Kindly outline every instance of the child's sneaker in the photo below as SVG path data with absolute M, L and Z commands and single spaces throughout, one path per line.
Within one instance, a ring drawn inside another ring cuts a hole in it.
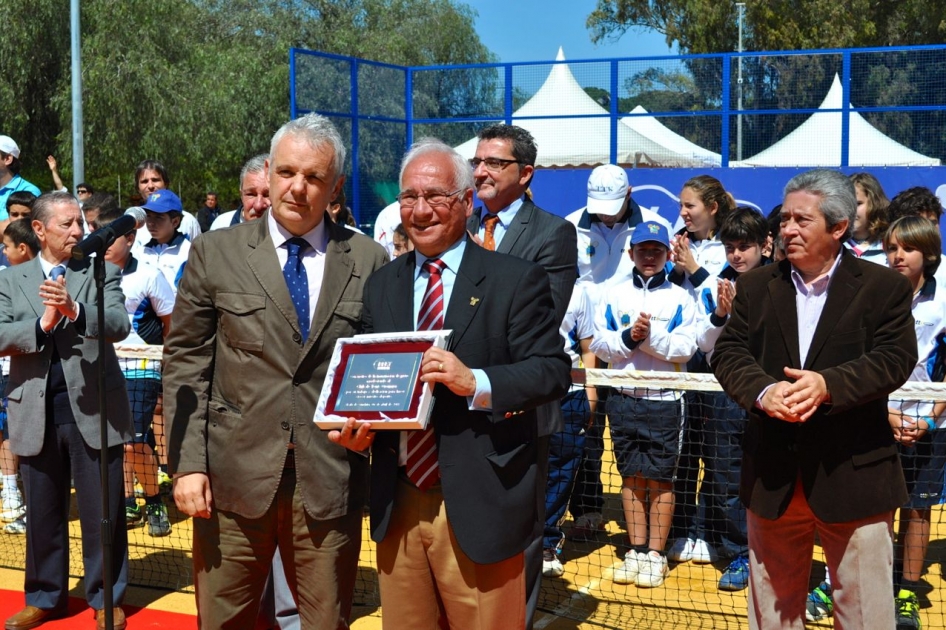
M 564 568 L 556 550 L 549 548 L 543 550 L 543 577 L 558 577 L 562 576 L 564 572 Z
M 662 585 L 669 571 L 667 557 L 653 550 L 644 555 L 642 555 L 639 562 L 639 571 L 634 583 L 639 587 L 646 588 L 658 587 Z
M 145 510 L 147 521 L 147 528 L 148 534 L 154 537 L 162 537 L 171 534 L 171 526 L 168 516 L 167 509 L 163 502 L 145 505 Z
M 806 604 L 806 621 L 818 621 L 830 617 L 833 613 L 833 600 L 831 596 L 831 588 L 829 584 L 825 582 L 821 582 L 809 595 Z
M 574 522 L 568 533 L 567 538 L 573 541 L 580 542 L 596 540 L 599 534 L 605 532 L 606 530 L 602 515 L 596 512 L 591 512 L 579 516 Z
M 137 527 L 143 524 L 144 520 L 144 514 L 141 506 L 136 503 L 132 506 L 126 504 L 125 510 L 126 520 L 126 525 L 129 529 Z
M 624 562 L 613 571 L 613 581 L 618 584 L 629 584 L 634 583 L 639 573 L 640 565 L 644 560 L 646 554 L 640 554 L 630 549 L 625 555 Z
M 918 600 L 915 593 L 901 588 L 895 600 L 896 618 L 896 630 L 921 630 L 921 625 Z
M 4 522 L 10 522 L 14 521 L 26 513 L 26 508 L 20 491 L 17 487 L 2 490 L 2 498 L 0 498 L 0 519 Z
M 26 515 L 24 514 L 15 520 L 5 525 L 3 529 L 4 533 L 19 535 L 26 535 Z

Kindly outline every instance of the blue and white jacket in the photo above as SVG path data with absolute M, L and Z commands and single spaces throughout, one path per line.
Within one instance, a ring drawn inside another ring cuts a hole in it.
M 612 369 L 627 369 L 645 371 L 668 371 L 685 372 L 687 362 L 697 350 L 697 309 L 691 294 L 668 280 L 665 271 L 644 279 L 635 268 L 632 280 L 614 285 L 606 292 L 599 292 L 594 321 L 595 330 L 591 350 L 602 360 L 609 363 Z M 643 340 L 637 343 L 630 338 L 631 327 L 642 311 L 650 315 L 650 334 Z M 656 399 L 667 398 L 659 392 L 645 389 L 625 389 L 624 393 L 635 397 Z M 679 397 L 679 391 L 673 397 Z

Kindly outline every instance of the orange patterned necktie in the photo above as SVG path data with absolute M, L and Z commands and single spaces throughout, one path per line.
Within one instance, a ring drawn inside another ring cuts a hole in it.
M 488 214 L 484 219 L 484 237 L 483 244 L 484 248 L 491 251 L 495 251 L 496 247 L 495 240 L 495 230 L 499 219 L 497 215 Z

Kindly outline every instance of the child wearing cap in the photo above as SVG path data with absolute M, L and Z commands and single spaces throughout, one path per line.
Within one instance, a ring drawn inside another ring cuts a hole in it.
M 672 519 L 674 500 L 673 486 L 684 419 L 684 406 L 680 393 L 635 387 L 621 387 L 610 394 L 605 405 L 609 420 L 615 457 L 623 480 L 622 499 L 631 545 L 622 565 L 614 570 L 614 582 L 622 584 L 633 583 L 640 587 L 660 587 L 669 571 L 664 552 Z M 665 268 L 670 248 L 668 229 L 657 222 L 646 222 L 637 226 L 631 240 L 630 255 L 634 264 L 631 278 L 615 283 L 612 290 L 599 295 L 591 350 L 615 369 L 651 371 L 686 371 L 685 365 L 696 350 L 696 309 L 691 294 L 668 280 Z
M 166 508 L 160 495 L 154 433 L 152 429 L 161 390 L 160 367 L 152 360 L 141 358 L 122 358 L 120 362 L 124 376 L 135 428 L 133 440 L 125 444 L 125 506 L 126 524 L 129 528 L 145 524 L 150 536 L 165 536 L 171 534 L 171 526 Z M 168 330 L 175 297 L 172 289 L 162 273 L 151 265 L 138 260 L 132 253 L 135 235 L 129 234 L 115 240 L 105 253 L 105 259 L 122 269 L 121 285 L 125 298 L 125 308 L 133 328 L 122 345 L 161 345 Z M 97 230 L 107 226 L 122 216 L 116 204 L 103 204 L 107 206 L 93 221 L 92 228 Z M 143 510 L 136 500 L 134 486 L 135 477 L 141 485 L 145 502 Z
M 145 244 L 140 256 L 143 261 L 158 268 L 171 286 L 176 297 L 178 285 L 189 253 L 191 243 L 179 230 L 183 214 L 182 203 L 176 194 L 166 188 L 152 192 L 143 206 L 146 212 L 146 227 L 152 238 Z

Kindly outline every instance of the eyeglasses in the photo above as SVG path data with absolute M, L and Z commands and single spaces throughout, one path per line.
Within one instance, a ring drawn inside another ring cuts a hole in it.
M 506 159 L 489 157 L 484 159 L 480 158 L 473 158 L 468 160 L 471 166 L 475 169 L 481 164 L 484 164 L 487 171 L 494 172 L 502 171 L 507 165 L 521 162 L 514 159 Z
M 422 197 L 431 208 L 444 207 L 450 203 L 449 199 L 464 191 L 464 189 L 459 189 L 455 191 L 448 193 L 437 191 L 423 192 L 425 193 L 407 192 L 401 193 L 396 197 L 402 207 L 413 208 L 421 197 Z
M 90 192 L 86 189 L 77 189 L 77 194 L 87 194 Z

